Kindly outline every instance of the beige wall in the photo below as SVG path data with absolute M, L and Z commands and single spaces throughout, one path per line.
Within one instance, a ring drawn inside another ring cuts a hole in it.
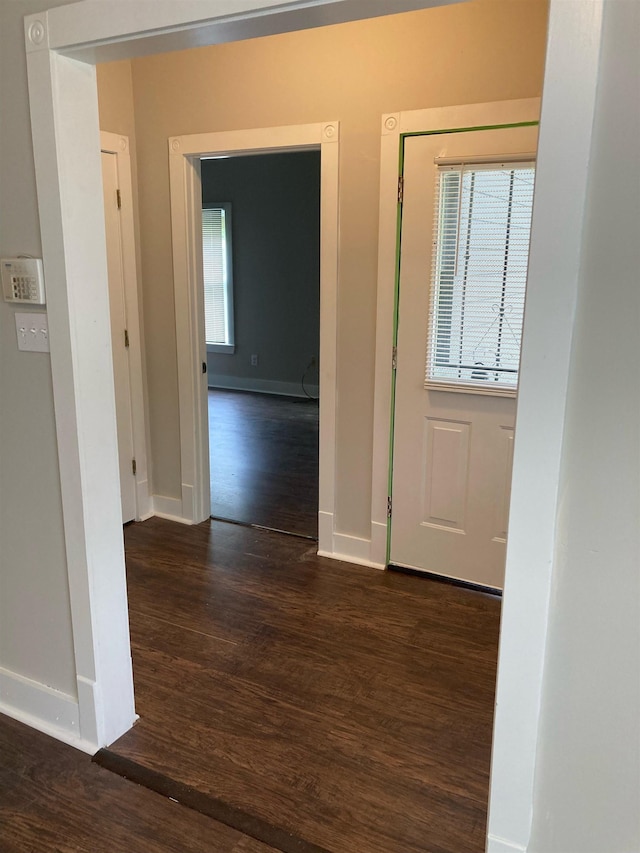
M 129 138 L 132 156 L 132 172 L 135 167 L 135 120 L 133 94 L 133 86 L 131 62 L 127 60 L 97 65 L 98 104 L 99 108 L 100 128 L 104 131 L 125 135 Z
M 443 105 L 537 96 L 541 94 L 547 9 L 545 0 L 475 0 L 470 3 L 313 30 L 133 60 L 133 84 L 140 193 L 141 240 L 152 455 L 154 462 L 154 492 L 167 496 L 180 497 L 178 401 L 170 240 L 167 139 L 171 135 L 340 119 L 341 123 L 340 234 L 338 368 L 337 527 L 341 532 L 369 538 L 370 516 L 380 121 L 381 113 Z

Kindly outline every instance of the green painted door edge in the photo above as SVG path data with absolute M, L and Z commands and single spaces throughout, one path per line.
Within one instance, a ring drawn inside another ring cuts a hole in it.
M 448 134 L 503 129 L 508 129 L 537 126 L 540 121 L 528 121 L 526 122 L 521 122 L 496 125 L 476 126 L 435 130 L 429 131 L 414 131 L 401 134 L 402 144 L 404 146 L 404 140 L 411 137 Z
M 395 264 L 393 322 L 393 330 L 392 347 L 397 347 L 398 333 L 399 303 L 399 295 L 401 251 L 402 211 L 403 207 L 402 202 L 398 198 L 396 222 L 396 241 Z M 388 480 L 388 500 L 392 501 L 393 465 L 394 435 L 395 420 L 396 370 L 392 370 L 390 409 L 390 430 Z M 399 140 L 398 167 L 398 176 L 404 178 L 404 135 L 400 135 Z M 387 511 L 387 531 L 385 565 L 389 565 L 391 548 L 391 514 Z
M 539 125 L 539 121 L 529 121 L 514 123 L 422 131 L 407 132 L 399 135 L 399 150 L 398 177 L 404 179 L 405 144 L 406 139 L 413 137 L 503 129 L 510 129 L 522 127 L 533 127 Z M 393 321 L 393 347 L 397 347 L 398 337 L 400 285 L 401 251 L 402 220 L 403 204 L 399 200 L 397 206 L 396 231 L 396 246 Z M 394 444 L 396 386 L 396 378 L 397 370 L 392 370 L 390 410 L 390 430 L 388 480 L 388 497 L 392 502 L 393 492 L 393 466 Z M 385 563 L 387 567 L 391 558 L 391 529 L 392 515 L 387 515 L 387 534 Z

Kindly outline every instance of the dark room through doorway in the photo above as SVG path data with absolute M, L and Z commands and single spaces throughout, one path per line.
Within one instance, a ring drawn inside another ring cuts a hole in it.
M 318 456 L 320 279 L 320 151 L 310 150 L 209 158 L 202 161 L 203 238 L 211 496 L 211 517 L 285 532 L 317 540 L 318 498 Z

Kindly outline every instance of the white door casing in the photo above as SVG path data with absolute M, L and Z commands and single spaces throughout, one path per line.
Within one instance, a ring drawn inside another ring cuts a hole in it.
M 463 385 L 425 386 L 425 372 L 433 248 L 436 228 L 435 204 L 438 175 L 436 160 L 448 159 L 452 161 L 534 159 L 537 142 L 537 127 L 518 127 L 408 136 L 403 145 L 403 190 L 396 371 L 390 561 L 395 564 L 494 588 L 503 587 L 506 537 L 515 415 L 515 389 L 497 389 L 487 384 L 471 390 Z
M 139 306 L 133 204 L 133 193 L 129 141 L 124 135 L 101 131 L 100 138 L 103 172 L 111 326 L 120 468 L 121 496 L 124 521 L 141 520 L 151 515 L 148 477 L 144 378 L 142 362 L 142 332 Z M 135 459 L 135 475 L 132 464 Z
M 398 201 L 398 185 L 401 148 L 406 137 L 427 132 L 437 133 L 453 128 L 472 128 L 538 121 L 540 114 L 540 98 L 528 99 L 399 112 L 382 115 L 381 124 L 381 155 L 376 336 L 373 453 L 372 470 L 371 545 L 372 559 L 385 566 L 388 561 L 389 528 L 387 510 L 391 486 L 390 477 L 391 467 L 390 450 L 392 430 L 393 387 L 392 353 L 395 342 L 395 322 L 398 275 L 400 220 L 400 207 Z
M 122 245 L 118 199 L 119 187 L 116 158 L 114 154 L 101 151 L 102 164 L 108 275 L 115 400 L 116 406 L 121 504 L 123 524 L 133 520 L 136 514 L 135 477 L 133 469 L 134 450 L 129 369 L 127 321 L 124 294 L 124 279 L 122 267 Z
M 203 156 L 255 154 L 279 151 L 321 150 L 320 246 L 320 394 L 319 417 L 319 550 L 330 555 L 334 550 L 334 532 L 337 309 L 339 121 L 323 123 L 188 135 L 169 138 L 169 158 L 179 392 L 182 484 L 181 519 L 191 523 L 201 522 L 210 516 L 210 488 L 207 377 L 203 369 L 207 359 L 204 326 L 204 296 L 202 286 L 202 202 L 200 161 Z

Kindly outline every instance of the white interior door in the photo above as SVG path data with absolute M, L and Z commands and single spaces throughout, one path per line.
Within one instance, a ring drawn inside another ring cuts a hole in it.
M 118 196 L 119 187 L 117 155 L 102 151 L 102 163 L 110 305 L 116 410 L 118 438 L 122 514 L 123 524 L 136 518 L 136 484 L 134 470 L 134 447 L 128 340 L 121 224 Z
M 513 448 L 520 334 L 533 180 L 533 156 L 537 142 L 537 127 L 518 127 L 407 137 L 405 144 L 394 433 L 390 562 L 474 583 L 501 588 L 503 584 Z

